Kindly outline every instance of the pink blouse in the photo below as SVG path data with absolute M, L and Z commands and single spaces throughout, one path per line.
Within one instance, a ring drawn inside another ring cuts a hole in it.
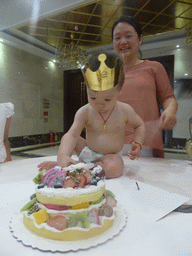
M 169 80 L 167 73 L 162 64 L 154 61 L 144 60 L 143 62 L 131 67 L 124 67 L 125 77 L 125 81 L 122 89 L 118 99 L 120 101 L 128 104 L 132 106 L 135 111 L 142 119 L 145 123 L 146 133 L 144 145 L 159 149 L 163 149 L 162 133 L 159 124 L 160 111 L 160 107 L 167 99 L 171 98 L 175 98 L 174 93 Z M 125 144 L 130 144 L 133 142 L 133 138 L 134 130 L 127 125 L 125 136 Z

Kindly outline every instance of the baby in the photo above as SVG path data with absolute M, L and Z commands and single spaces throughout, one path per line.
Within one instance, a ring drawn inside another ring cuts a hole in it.
M 145 130 L 143 122 L 130 105 L 117 101 L 117 99 L 122 87 L 124 79 L 123 70 L 123 62 L 120 56 L 113 52 L 106 52 L 104 53 L 97 53 L 90 56 L 87 61 L 83 70 L 82 70 L 87 87 L 88 103 L 79 109 L 75 115 L 74 122 L 69 130 L 62 138 L 57 157 L 57 165 L 64 167 L 77 162 L 71 158 L 73 150 L 80 152 L 79 157 L 79 162 L 93 162 L 102 167 L 105 172 L 107 178 L 115 178 L 119 176 L 123 173 L 124 165 L 122 158 L 119 153 L 122 149 L 124 144 L 124 133 L 126 124 L 130 124 L 135 129 L 134 137 L 134 141 L 132 144 L 132 149 L 129 156 L 131 160 L 138 157 L 143 143 Z M 86 130 L 86 139 L 80 139 L 80 135 L 84 127 Z

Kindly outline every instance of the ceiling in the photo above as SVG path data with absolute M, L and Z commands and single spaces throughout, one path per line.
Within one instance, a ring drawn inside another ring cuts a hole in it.
M 143 36 L 154 35 L 165 32 L 185 30 L 189 27 L 192 27 L 192 0 L 125 0 L 127 1 L 119 0 L 103 0 L 99 1 L 92 1 L 92 3 L 83 4 L 80 6 L 60 12 L 57 9 L 57 13 L 50 14 L 40 19 L 35 20 L 35 22 L 29 22 L 13 28 L 31 36 L 50 46 L 58 48 L 70 43 L 72 41 L 83 49 L 107 45 L 112 43 L 111 34 L 112 25 L 116 19 L 122 15 L 131 15 L 137 17 L 140 22 L 143 32 Z

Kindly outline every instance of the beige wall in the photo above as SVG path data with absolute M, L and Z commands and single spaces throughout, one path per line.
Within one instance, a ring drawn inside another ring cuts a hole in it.
M 12 121 L 10 129 L 9 137 L 13 137 L 25 135 L 43 134 L 48 133 L 51 131 L 56 132 L 63 132 L 63 70 L 61 69 L 54 63 L 6 44 L 0 43 L 0 102 L 12 102 L 15 107 L 15 114 L 12 118 Z M 44 99 L 48 99 L 50 103 L 49 109 L 45 110 L 42 103 Z M 44 122 L 43 111 L 48 111 L 48 122 Z

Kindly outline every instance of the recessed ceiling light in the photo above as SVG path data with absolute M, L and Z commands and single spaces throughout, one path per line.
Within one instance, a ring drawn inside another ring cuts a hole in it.
M 0 42 L 4 42 L 2 38 L 0 38 Z
M 185 76 L 188 76 L 188 73 L 185 73 Z
M 179 48 L 180 46 L 181 45 L 176 45 L 176 48 Z

